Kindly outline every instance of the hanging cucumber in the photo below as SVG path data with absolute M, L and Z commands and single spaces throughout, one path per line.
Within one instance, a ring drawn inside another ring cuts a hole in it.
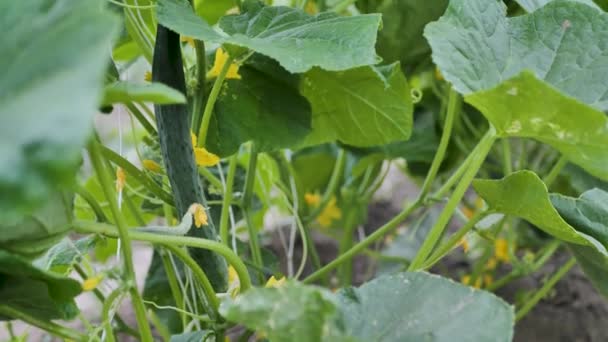
M 206 207 L 206 201 L 194 159 L 190 131 L 188 107 L 184 104 L 174 104 L 172 105 L 155 105 L 155 112 L 161 149 L 168 177 L 171 185 L 175 203 L 180 218 L 184 215 L 192 203 L 199 203 Z M 159 82 L 178 90 L 185 94 L 186 90 L 183 67 L 179 35 L 161 25 L 158 25 L 152 67 L 152 78 L 154 82 Z M 206 250 L 196 249 L 189 249 L 190 254 L 200 265 L 207 275 L 216 291 L 225 291 L 227 287 L 227 266 L 225 260 L 218 255 Z M 211 218 L 209 224 L 200 228 L 193 228 L 189 230 L 188 235 L 207 239 L 218 240 L 218 236 Z

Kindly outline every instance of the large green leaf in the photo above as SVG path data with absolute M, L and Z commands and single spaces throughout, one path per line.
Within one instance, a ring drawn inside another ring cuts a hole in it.
M 426 273 L 412 272 L 380 277 L 367 283 L 356 289 L 347 289 L 339 293 L 340 307 L 343 312 L 347 333 L 363 341 L 403 342 L 432 341 L 511 341 L 513 333 L 514 315 L 512 307 L 499 298 L 488 292 L 477 290 L 455 283 L 448 279 Z
M 89 135 L 93 116 L 96 111 L 111 39 L 114 34 L 116 21 L 114 17 L 90 1 L 70 0 L 32 0 L 28 1 L 0 1 L 0 29 L 3 33 L 0 39 L 0 53 L 3 61 L 0 66 L 0 170 L 0 217 L 18 216 L 44 202 L 59 186 L 73 182 L 80 161 L 81 149 Z
M 389 62 L 400 61 L 403 67 L 414 67 L 420 62 L 428 57 L 431 51 L 427 41 L 423 36 L 423 31 L 426 24 L 439 18 L 444 12 L 448 4 L 448 0 L 434 0 L 430 1 L 410 0 L 384 0 L 377 8 L 371 9 L 382 14 L 383 26 L 378 35 L 378 40 L 377 47 L 378 53 L 384 60 Z
M 583 231 L 579 231 L 566 222 L 552 205 L 546 186 L 536 174 L 530 171 L 518 171 L 500 180 L 475 180 L 472 185 L 476 191 L 487 203 L 490 209 L 502 213 L 519 217 L 533 224 L 547 233 L 561 240 L 575 244 L 593 247 L 603 254 L 608 255 L 606 247 L 594 237 Z
M 532 12 L 540 8 L 553 1 L 555 0 L 516 0 L 520 5 L 523 8 L 528 12 Z M 576 1 L 590 6 L 596 8 L 600 9 L 599 8 L 593 1 L 594 0 L 570 0 L 572 1 Z
M 73 300 L 81 291 L 81 286 L 77 281 L 38 269 L 30 264 L 28 260 L 0 249 L 0 303 L 42 320 L 59 319 L 70 319 L 76 316 L 78 310 Z
M 163 25 L 181 34 L 206 41 L 237 46 L 252 50 L 275 59 L 286 69 L 291 72 L 304 72 L 315 66 L 328 70 L 343 70 L 365 65 L 375 64 L 378 60 L 374 48 L 377 33 L 380 23 L 380 15 L 375 14 L 344 17 L 331 13 L 324 13 L 312 16 L 298 9 L 280 6 L 274 7 L 263 7 L 260 2 L 248 1 L 243 4 L 243 14 L 226 16 L 220 19 L 219 25 L 223 32 L 216 31 L 203 20 L 194 13 L 187 0 L 158 0 L 157 19 Z
M 249 66 L 240 68 L 241 80 L 227 80 L 214 108 L 214 114 L 211 119 L 207 141 L 207 148 L 212 152 L 222 156 L 230 155 L 238 151 L 240 144 L 252 140 L 256 143 L 256 148 L 260 151 L 270 151 L 297 146 L 310 133 L 311 119 L 310 106 L 304 97 L 300 95 L 296 89 L 273 76 Z
M 318 287 L 303 285 L 293 281 L 289 281 L 284 285 L 278 288 L 254 288 L 239 296 L 235 299 L 223 302 L 220 307 L 220 313 L 229 321 L 242 324 L 247 327 L 263 333 L 272 341 L 316 342 L 323 341 L 345 341 L 349 340 L 344 336 L 340 321 L 341 316 L 331 292 Z
M 197 15 L 201 16 L 208 24 L 213 25 L 217 23 L 218 21 L 227 11 L 236 6 L 236 0 L 195 0 L 195 7 Z
M 554 1 L 530 14 L 511 18 L 506 18 L 506 8 L 502 1 L 474 0 L 451 0 L 445 15 L 438 21 L 427 25 L 425 32 L 433 51 L 433 58 L 443 75 L 460 93 L 467 94 L 492 87 L 526 70 L 531 70 L 539 78 L 554 86 L 564 93 L 601 110 L 608 110 L 608 67 L 608 44 L 603 43 L 608 39 L 608 30 L 602 29 L 608 26 L 608 15 L 584 4 L 562 0 Z
M 142 102 L 149 102 L 159 104 L 163 104 L 186 103 L 186 96 L 177 90 L 160 83 L 153 83 L 141 84 L 122 81 L 118 81 L 110 84 L 105 87 L 102 105 L 109 105 L 115 103 L 126 103 L 135 101 Z
M 531 73 L 525 72 L 520 75 L 504 82 L 495 88 L 489 90 L 477 92 L 466 97 L 466 101 L 477 107 L 496 128 L 499 135 L 506 137 L 526 137 L 535 139 L 550 145 L 561 152 L 570 161 L 580 166 L 593 175 L 603 179 L 608 179 L 608 131 L 608 118 L 605 114 L 586 105 L 573 98 L 565 96 L 551 86 L 537 79 Z
M 573 198 L 555 194 L 551 195 L 551 200 L 553 204 L 562 217 L 570 224 L 577 229 L 593 236 L 606 246 L 608 246 L 608 192 L 599 189 L 595 189 L 586 192 L 578 198 Z M 602 254 L 593 248 L 576 245 L 570 245 L 570 249 L 586 274 L 591 280 L 596 287 L 604 296 L 608 297 L 608 256 Z
M 71 230 L 72 204 L 72 200 L 71 196 L 56 193 L 49 198 L 48 203 L 41 208 L 28 215 L 23 218 L 16 221 L 0 221 L 0 248 L 23 257 L 31 259 L 35 258 L 43 254 L 51 247 L 62 239 Z
M 382 67 L 363 67 L 340 72 L 330 72 L 315 68 L 303 75 L 301 82 L 301 92 L 311 103 L 313 115 L 312 122 L 312 132 L 306 139 L 305 145 L 313 145 L 337 140 L 343 143 L 359 147 L 380 145 L 402 140 L 406 140 L 410 137 L 413 123 L 413 108 L 409 86 L 397 63 Z

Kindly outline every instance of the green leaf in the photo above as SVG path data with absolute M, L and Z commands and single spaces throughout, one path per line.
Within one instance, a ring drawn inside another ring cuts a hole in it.
M 92 2 L 74 0 L 33 0 L 29 1 L 0 1 L 0 31 L 5 32 L 0 39 L 0 54 L 4 62 L 0 65 L 0 133 L 0 193 L 11 195 L 0 196 L 0 217 L 14 218 L 31 210 L 45 201 L 62 185 L 72 183 L 81 160 L 81 149 L 89 136 L 93 117 L 96 112 L 111 39 L 115 34 L 116 18 Z
M 518 4 L 528 12 L 533 12 L 538 9 L 555 0 L 516 0 Z M 570 0 L 582 3 L 595 8 L 600 9 L 592 0 Z
M 289 281 L 279 288 L 254 288 L 240 295 L 236 299 L 223 302 L 220 307 L 220 313 L 229 321 L 242 324 L 248 328 L 264 333 L 270 341 L 285 341 L 304 342 L 327 341 L 347 341 L 339 324 L 340 313 L 337 309 L 331 292 L 314 286 L 308 286 L 293 281 Z
M 72 197 L 56 193 L 50 197 L 48 203 L 39 209 L 21 219 L 14 221 L 0 221 L 0 249 L 2 249 L 29 259 L 35 258 L 43 254 L 50 248 L 62 239 L 71 229 L 72 205 Z
M 487 203 L 490 209 L 505 214 L 519 217 L 533 224 L 547 233 L 563 241 L 575 244 L 594 247 L 604 255 L 608 255 L 608 251 L 597 238 L 574 228 L 565 221 L 553 206 L 549 198 L 549 194 L 545 185 L 537 175 L 530 171 L 518 171 L 500 180 L 473 180 L 473 186 L 476 191 Z
M 154 7 L 155 1 L 151 0 L 124 0 L 125 7 L 123 12 L 124 14 L 126 28 L 129 34 L 138 46 L 140 51 L 150 64 L 152 61 L 157 22 L 156 23 Z
M 218 21 L 227 11 L 236 6 L 236 0 L 195 0 L 195 7 L 197 15 L 201 16 L 208 24 L 213 25 L 217 23 Z
M 397 63 L 382 67 L 363 67 L 340 72 L 330 72 L 315 68 L 305 74 L 301 81 L 301 92 L 311 103 L 313 115 L 311 134 L 306 138 L 305 145 L 314 145 L 337 140 L 348 145 L 363 147 L 381 145 L 401 140 L 407 140 L 411 135 L 413 120 L 412 116 L 413 108 L 409 86 Z
M 81 291 L 81 285 L 75 280 L 57 275 L 50 272 L 43 271 L 31 265 L 28 260 L 0 249 L 0 303 L 7 305 L 15 309 L 42 320 L 59 319 L 73 319 L 79 311 L 73 300 Z
M 104 94 L 102 102 L 102 105 L 109 105 L 115 103 L 126 103 L 135 101 L 142 102 L 149 102 L 159 104 L 165 104 L 186 103 L 186 96 L 177 90 L 160 83 L 151 83 L 143 84 L 121 81 L 107 85 L 104 89 Z
M 383 26 L 378 35 L 378 41 L 377 46 L 378 54 L 387 62 L 400 61 L 402 66 L 407 69 L 412 68 L 430 56 L 431 49 L 423 35 L 423 31 L 426 24 L 439 18 L 444 12 L 448 4 L 448 0 L 434 0 L 430 1 L 410 0 L 386 0 L 381 2 L 381 5 L 371 11 L 382 13 Z
M 608 192 L 598 189 L 594 189 L 584 193 L 578 198 L 567 197 L 557 194 L 551 194 L 551 201 L 561 216 L 570 224 L 578 230 L 586 233 L 594 237 L 606 246 L 608 246 Z M 604 296 L 608 297 L 608 256 L 603 255 L 593 248 L 576 245 L 569 245 L 570 249 L 586 274 L 595 286 Z
M 514 315 L 512 307 L 499 298 L 488 292 L 473 289 L 438 276 L 420 272 L 412 272 L 380 277 L 367 283 L 356 289 L 343 290 L 339 294 L 340 307 L 343 312 L 347 333 L 363 341 L 403 342 L 428 341 L 511 341 L 513 333 Z
M 275 59 L 287 70 L 294 73 L 304 72 L 316 66 L 326 70 L 344 70 L 360 66 L 374 64 L 378 61 L 374 48 L 378 28 L 381 20 L 380 15 L 376 14 L 342 17 L 332 13 L 323 13 L 312 16 L 298 9 L 283 6 L 265 7 L 258 2 L 248 1 L 243 6 L 243 14 L 226 16 L 220 19 L 219 26 L 224 32 L 220 34 L 195 14 L 186 0 L 159 0 L 157 14 L 158 21 L 163 25 L 178 33 L 209 42 L 232 45 L 249 49 Z
M 438 21 L 427 25 L 425 32 L 433 51 L 433 59 L 445 78 L 463 95 L 493 87 L 525 70 L 530 70 L 539 78 L 554 86 L 562 92 L 598 109 L 608 110 L 608 68 L 603 67 L 608 63 L 608 45 L 603 43 L 608 39 L 608 30 L 598 29 L 608 27 L 608 15 L 584 4 L 562 0 L 554 1 L 530 14 L 511 18 L 506 18 L 506 6 L 500 1 L 476 0 L 451 0 L 445 15 Z
M 74 265 L 82 260 L 83 256 L 87 255 L 90 250 L 94 247 L 98 238 L 97 236 L 89 236 L 73 242 L 69 237 L 66 237 L 57 244 L 50 248 L 44 256 L 34 261 L 34 265 L 42 269 L 47 270 L 64 275 L 68 275 Z
M 603 190 L 608 191 L 608 182 L 604 181 L 592 176 L 581 168 L 577 166 L 572 164 L 568 164 L 561 172 L 561 176 L 565 177 L 577 195 L 594 188 L 598 188 Z
M 466 96 L 465 100 L 480 110 L 497 130 L 499 135 L 505 137 L 523 137 L 532 138 L 552 146 L 559 151 L 571 162 L 580 166 L 593 175 L 608 181 L 608 148 L 608 118 L 605 114 L 586 105 L 574 99 L 563 95 L 553 87 L 537 79 L 531 73 L 525 72 L 520 75 L 504 82 L 495 88 L 486 91 L 482 91 Z
M 232 79 L 226 80 L 222 91 L 219 96 L 214 108 L 214 114 L 211 118 L 207 140 L 207 146 L 208 150 L 220 156 L 227 156 L 237 152 L 242 143 L 253 140 L 256 144 L 256 148 L 261 152 L 278 150 L 284 148 L 294 147 L 300 143 L 310 131 L 311 119 L 310 107 L 305 98 L 300 95 L 296 89 L 274 77 L 250 66 L 244 66 L 239 69 L 242 80 Z

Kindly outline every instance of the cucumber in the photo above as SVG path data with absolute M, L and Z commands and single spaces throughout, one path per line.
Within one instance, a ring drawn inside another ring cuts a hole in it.
M 187 105 L 183 104 L 154 105 L 161 151 L 166 170 L 171 186 L 178 217 L 182 217 L 192 203 L 199 203 L 206 207 L 206 201 L 194 158 L 190 135 L 190 118 Z M 159 82 L 178 90 L 186 95 L 186 89 L 179 35 L 162 25 L 158 25 L 152 68 L 152 78 L 154 82 Z M 201 266 L 216 291 L 223 292 L 227 289 L 227 266 L 225 260 L 220 256 L 210 251 L 199 249 L 189 249 L 190 254 Z M 188 236 L 200 237 L 219 241 L 218 235 L 210 216 L 209 225 L 199 228 L 191 227 Z

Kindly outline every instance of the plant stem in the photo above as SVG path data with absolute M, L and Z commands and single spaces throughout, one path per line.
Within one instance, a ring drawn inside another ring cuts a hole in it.
M 510 142 L 508 138 L 504 138 L 501 142 L 502 143 L 503 155 L 503 172 L 505 177 L 513 172 L 512 162 L 511 151 L 511 147 Z
M 79 184 L 77 184 L 75 188 L 75 192 L 83 199 L 87 202 L 95 214 L 96 217 L 99 222 L 108 222 L 108 220 L 101 206 L 98 202 L 86 188 Z
M 214 106 L 216 102 L 222 86 L 223 82 L 230 67 L 234 59 L 232 56 L 228 56 L 214 83 L 206 103 L 204 110 L 201 124 L 200 128 L 198 132 L 198 147 L 205 147 L 207 134 L 210 121 L 213 111 Z
M 128 175 L 136 179 L 145 186 L 147 190 L 148 190 L 158 197 L 164 202 L 174 206 L 172 196 L 168 193 L 146 174 L 140 170 L 127 160 L 112 150 L 104 146 L 99 146 L 104 157 L 108 159 L 108 160 L 122 168 Z
M 538 291 L 533 295 L 531 299 L 526 302 L 516 313 L 515 319 L 518 321 L 522 319 L 539 301 L 545 297 L 548 293 L 562 277 L 566 275 L 571 268 L 576 264 L 576 260 L 574 258 L 570 258 L 556 273 L 552 275 Z
M 454 122 L 454 119 L 460 111 L 462 103 L 462 98 L 454 89 L 450 87 L 447 107 L 446 118 L 442 134 L 438 148 L 426 178 L 423 184 L 419 197 L 421 198 L 425 198 L 432 186 L 439 169 L 444 159 L 447 148 L 448 147 Z
M 117 288 L 110 293 L 108 297 L 104 300 L 102 308 L 102 322 L 104 322 L 104 327 L 106 334 L 106 338 L 108 342 L 114 342 L 115 338 L 112 326 L 112 321 L 110 316 L 110 312 L 114 303 L 118 298 L 122 294 L 123 290 L 122 288 Z
M 162 246 L 183 246 L 208 250 L 216 253 L 224 257 L 235 269 L 240 280 L 242 293 L 251 287 L 251 281 L 246 267 L 239 257 L 229 248 L 220 242 L 208 239 L 186 236 L 174 236 L 134 231 L 130 231 L 130 237 L 134 240 L 143 241 Z M 82 233 L 95 234 L 101 234 L 110 237 L 118 237 L 118 232 L 114 226 L 107 224 L 84 221 L 75 221 L 73 224 L 75 230 Z
M 137 120 L 148 133 L 149 135 L 153 136 L 157 134 L 157 132 L 155 128 L 135 105 L 135 104 L 131 103 L 127 103 L 126 106 L 128 110 Z
M 183 263 L 190 268 L 199 282 L 203 289 L 203 294 L 207 297 L 203 302 L 204 307 L 207 303 L 211 306 L 204 309 L 212 320 L 216 321 L 219 316 L 218 309 L 219 305 L 219 301 L 215 292 L 208 278 L 204 272 L 192 257 L 188 255 L 188 253 L 179 247 L 172 245 L 165 245 L 165 248 L 169 250 L 179 258 L 180 258 Z
M 167 251 L 161 250 L 159 252 L 167 279 L 171 290 L 172 295 L 176 304 L 176 306 L 179 310 L 180 316 L 182 323 L 182 328 L 185 329 L 187 324 L 187 316 L 183 312 L 185 311 L 184 304 L 184 299 L 178 284 L 178 281 L 176 275 L 178 271 L 174 268 L 169 255 Z
M 548 174 L 543 180 L 548 189 L 550 187 L 565 166 L 567 165 L 568 161 L 566 157 L 562 155 L 555 164 L 552 168 Z
M 21 320 L 31 325 L 46 331 L 55 336 L 65 339 L 76 341 L 87 341 L 87 336 L 79 332 L 69 328 L 61 326 L 52 322 L 38 319 L 9 306 L 0 304 L 0 314 L 9 317 Z
M 102 154 L 98 142 L 92 141 L 88 147 L 91 162 L 99 180 L 104 194 L 109 204 L 118 232 L 118 236 L 122 242 L 122 251 L 124 266 L 124 279 L 128 287 L 142 339 L 142 341 L 153 341 L 152 333 L 147 321 L 144 304 L 136 286 L 135 273 L 132 257 L 131 243 L 128 226 L 118 207 L 115 190 L 108 172 L 103 163 Z
M 196 56 L 196 70 L 197 90 L 194 95 L 192 111 L 192 117 L 191 126 L 193 131 L 197 132 L 201 124 L 203 106 L 205 102 L 206 88 L 206 66 L 205 45 L 203 41 L 195 39 L 194 44 Z
M 346 163 L 346 154 L 344 149 L 340 148 L 328 185 L 324 193 L 318 206 L 314 208 L 310 215 L 304 220 L 306 225 L 307 224 L 314 220 L 320 214 L 330 201 L 336 191 L 337 190 L 344 172 L 344 168 Z
M 467 169 L 470 163 L 474 156 L 473 151 L 472 151 L 456 170 L 441 187 L 440 189 L 436 191 L 433 195 L 429 196 L 432 198 L 437 199 L 444 197 L 448 192 L 456 183 L 462 176 Z
M 226 177 L 226 188 L 225 186 L 220 221 L 220 233 L 221 241 L 229 247 L 229 223 L 230 209 L 232 201 L 233 195 L 233 186 L 236 172 L 237 162 L 237 156 L 236 154 L 229 158 L 229 162 L 228 171 Z
M 342 237 L 339 244 L 339 254 L 342 254 L 347 251 L 352 247 L 353 241 L 353 235 L 355 230 L 357 226 L 353 224 L 349 218 L 345 224 L 345 225 Z M 345 261 L 340 267 L 338 271 L 340 280 L 340 284 L 344 287 L 345 286 L 349 286 L 352 284 L 353 266 L 352 259 Z
M 399 224 L 409 216 L 412 212 L 420 207 L 422 203 L 420 201 L 416 201 L 405 209 L 384 225 L 363 240 L 359 242 L 332 261 L 303 280 L 304 283 L 310 283 L 318 279 L 337 267 L 344 262 L 352 259 L 354 256 L 363 251 L 373 243 L 398 227 Z
M 251 253 L 253 263 L 259 268 L 263 268 L 263 261 L 260 247 L 258 239 L 258 235 L 251 216 L 251 210 L 253 198 L 253 189 L 255 181 L 258 153 L 254 142 L 252 142 L 246 178 L 243 192 L 242 205 L 248 230 Z M 264 283 L 264 278 L 262 274 L 257 274 L 261 284 Z
M 478 144 L 472 153 L 473 157 L 468 168 L 464 173 L 460 181 L 434 225 L 429 232 L 426 238 L 408 269 L 410 271 L 414 271 L 419 270 L 440 239 L 452 215 L 465 193 L 473 179 L 479 170 L 491 148 L 496 138 L 495 128 L 491 127 Z
M 437 248 L 431 255 L 425 263 L 422 269 L 428 269 L 431 267 L 453 249 L 459 244 L 462 239 L 470 230 L 474 228 L 477 223 L 489 214 L 489 212 L 480 212 L 473 217 L 460 229 L 454 234 L 444 243 Z
M 208 168 L 204 167 L 200 166 L 202 167 L 198 167 L 198 173 L 202 176 L 208 181 L 216 188 L 219 189 L 223 189 L 223 185 L 220 179 L 215 176 Z

